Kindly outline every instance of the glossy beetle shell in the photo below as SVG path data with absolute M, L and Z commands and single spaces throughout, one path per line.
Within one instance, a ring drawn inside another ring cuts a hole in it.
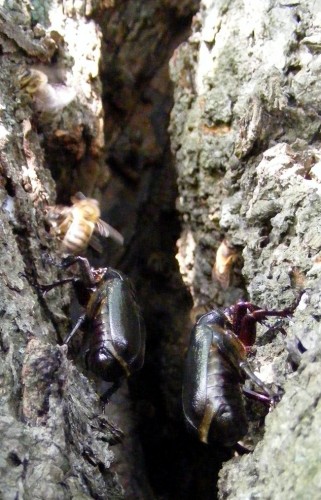
M 241 384 L 245 381 L 238 362 L 243 359 L 246 363 L 246 355 L 243 345 L 233 333 L 227 330 L 228 321 L 225 315 L 219 311 L 211 311 L 200 318 L 193 329 L 186 361 L 183 388 L 183 409 L 185 418 L 189 428 L 198 435 L 199 439 L 206 443 L 215 441 L 228 446 L 232 446 L 247 433 L 248 426 L 244 406 Z
M 111 381 L 123 375 L 128 376 L 142 367 L 144 361 L 145 345 L 145 328 L 130 280 L 117 270 L 108 269 L 96 289 L 92 294 L 86 308 L 86 312 L 89 322 L 87 338 L 88 342 L 88 349 L 86 357 L 88 368 L 106 381 Z

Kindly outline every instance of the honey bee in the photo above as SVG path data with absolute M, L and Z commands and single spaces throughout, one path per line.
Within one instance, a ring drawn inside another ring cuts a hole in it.
M 45 112 L 54 113 L 59 111 L 69 104 L 75 97 L 75 90 L 61 83 L 49 83 L 47 75 L 42 71 L 32 68 L 22 69 L 18 75 L 19 84 L 21 89 L 30 95 L 35 105 L 36 110 L 40 112 Z
M 101 244 L 93 234 L 95 232 L 105 237 L 110 237 L 122 246 L 124 240 L 122 235 L 115 229 L 107 223 L 100 219 L 100 209 L 98 201 L 95 199 L 85 197 L 80 191 L 71 197 L 72 206 L 64 206 L 58 205 L 46 207 L 46 218 L 51 227 L 51 233 L 62 241 L 63 248 L 67 251 L 74 254 L 78 254 L 86 250 L 88 244 L 100 253 L 102 250 Z
M 227 289 L 230 284 L 232 267 L 234 263 L 237 259 L 238 255 L 235 249 L 229 243 L 225 238 L 221 243 L 217 251 L 215 263 L 213 267 L 212 275 L 213 279 L 216 279 L 221 285 L 223 289 Z

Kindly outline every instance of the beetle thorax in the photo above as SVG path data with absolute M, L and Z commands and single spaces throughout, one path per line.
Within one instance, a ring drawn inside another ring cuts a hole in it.
M 96 268 L 98 269 L 91 268 L 92 276 L 93 274 L 95 284 L 98 285 L 104 277 L 108 270 L 108 268 Z

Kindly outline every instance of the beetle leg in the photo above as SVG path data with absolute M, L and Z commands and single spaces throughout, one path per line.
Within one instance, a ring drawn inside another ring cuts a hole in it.
M 51 290 L 56 287 L 61 286 L 68 283 L 73 282 L 75 278 L 71 277 L 69 278 L 68 278 L 54 282 L 50 284 L 45 285 L 43 284 L 39 284 L 35 285 L 44 295 Z
M 75 325 L 72 330 L 66 338 L 64 342 L 64 344 L 67 344 L 71 339 L 80 327 L 83 324 L 87 317 L 86 313 L 85 313 L 79 317 Z
M 240 339 L 246 347 L 251 346 L 254 344 L 256 336 L 256 322 L 262 323 L 269 317 L 278 317 L 285 318 L 292 314 L 292 308 L 287 308 L 283 310 L 273 310 L 259 309 L 252 312 L 244 316 L 240 324 L 239 330 L 237 334 Z M 280 322 L 277 322 L 277 324 L 273 326 L 270 326 L 270 329 L 280 329 L 282 332 L 282 327 L 279 328 Z
M 282 334 L 286 335 L 286 332 L 284 328 L 283 327 L 283 322 L 284 322 L 283 318 L 278 320 L 273 324 L 266 322 L 268 321 L 263 320 L 262 323 L 267 329 L 268 330 L 264 333 L 268 333 L 276 331 L 281 331 Z
M 255 311 L 251 313 L 251 316 L 255 321 L 260 322 L 264 321 L 267 317 L 280 317 L 284 318 L 290 315 L 293 313 L 292 308 L 286 308 L 282 310 L 272 310 L 260 309 Z
M 281 310 L 270 310 L 257 308 L 254 310 L 248 309 L 251 310 L 252 315 L 255 319 L 255 320 L 259 322 L 265 319 L 270 316 L 276 316 L 284 318 L 288 316 L 292 316 L 300 301 L 302 296 L 305 292 L 305 290 L 301 290 L 292 305 L 285 308 Z
M 265 394 L 255 391 L 254 391 L 243 386 L 242 390 L 245 395 L 249 398 L 270 405 L 273 398 L 270 397 Z
M 36 280 L 31 277 L 27 274 L 21 272 L 18 277 L 25 278 L 29 281 L 30 285 L 39 291 L 44 295 L 51 290 L 56 287 L 75 281 L 75 278 L 72 277 L 57 281 L 50 284 L 40 284 L 36 282 Z
M 251 313 L 244 316 L 241 321 L 237 333 L 237 335 L 243 344 L 247 347 L 253 346 L 254 343 L 256 339 L 256 323 L 258 320 L 252 315 L 255 313 Z
M 97 416 L 98 418 L 99 425 L 98 429 L 107 429 L 107 430 L 111 435 L 112 436 L 109 442 L 110 445 L 113 445 L 118 444 L 122 442 L 124 438 L 124 432 L 105 416 L 106 415 L 101 415 L 101 414 Z M 96 425 L 93 429 L 97 429 Z
M 232 327 L 232 331 L 237 335 L 245 346 L 251 346 L 254 344 L 256 336 L 256 322 L 258 321 L 253 315 L 255 311 L 261 309 L 250 302 L 240 301 L 232 306 L 228 308 L 224 311 L 227 316 Z
M 261 388 L 264 392 L 270 399 L 271 402 L 273 400 L 278 396 L 266 386 L 263 381 L 256 376 L 247 361 L 240 361 L 239 365 L 241 369 L 257 386 Z
M 301 290 L 292 305 L 281 310 L 270 310 L 261 308 L 251 303 L 252 302 L 241 301 L 231 307 L 226 309 L 225 312 L 232 324 L 234 333 L 237 335 L 246 347 L 253 345 L 255 341 L 256 333 L 256 322 L 262 323 L 269 317 L 276 317 L 285 318 L 292 315 L 297 307 L 305 290 Z
M 75 256 L 67 256 L 63 261 L 61 265 L 61 267 L 65 269 L 77 263 L 78 264 L 81 271 L 82 279 L 82 280 L 86 287 L 90 287 L 94 285 L 96 282 L 93 272 L 88 260 L 84 257 L 79 256 L 73 257 Z
M 103 413 L 104 411 L 105 405 L 107 405 L 112 395 L 118 390 L 121 385 L 122 381 L 122 378 L 120 378 L 114 382 L 111 387 L 104 392 L 101 396 L 100 399 L 102 403 L 103 407 Z
M 238 442 L 233 447 L 236 453 L 241 456 L 245 454 L 248 454 L 253 452 L 253 448 L 252 450 L 247 448 Z

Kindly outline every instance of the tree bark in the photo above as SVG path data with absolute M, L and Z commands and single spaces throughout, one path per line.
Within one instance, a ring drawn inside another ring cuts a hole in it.
M 56 290 L 43 297 L 37 285 L 58 280 L 57 269 L 49 264 L 45 254 L 59 256 L 59 245 L 49 234 L 44 217 L 46 207 L 55 203 L 55 185 L 49 167 L 64 193 L 60 200 L 69 202 L 69 196 L 81 187 L 87 195 L 93 195 L 99 186 L 98 176 L 103 177 L 103 149 L 102 110 L 98 72 L 100 33 L 94 22 L 85 19 L 84 3 L 78 13 L 73 6 L 73 2 L 53 3 L 45 8 L 23 5 L 12 11 L 0 9 L 1 73 L 1 219 L 1 412 L 0 420 L 1 450 L 0 492 L 3 499 L 24 498 L 50 499 L 75 498 L 122 498 L 122 490 L 110 468 L 113 454 L 109 446 L 115 441 L 114 428 L 102 412 L 95 388 L 67 356 L 67 348 L 61 344 L 70 327 L 70 322 L 64 311 L 69 303 L 69 289 Z M 29 67 L 48 72 L 51 81 L 57 78 L 62 88 L 66 83 L 76 90 L 77 96 L 73 103 L 56 113 L 37 108 L 37 103 L 20 89 L 19 72 Z M 69 179 L 63 185 L 62 177 Z
M 320 366 L 319 284 L 320 236 L 319 226 L 320 210 L 320 123 L 318 110 L 320 105 L 319 65 L 319 25 L 320 3 L 304 1 L 290 2 L 262 1 L 231 2 L 221 1 L 201 2 L 200 11 L 193 21 L 193 35 L 177 49 L 171 61 L 171 73 L 175 87 L 175 102 L 171 117 L 171 140 L 178 173 L 179 205 L 184 228 L 179 247 L 181 269 L 197 305 L 209 301 L 218 305 L 230 305 L 238 298 L 247 297 L 255 304 L 277 309 L 291 304 L 301 291 L 305 291 L 284 336 L 280 333 L 267 341 L 260 329 L 253 361 L 260 377 L 267 382 L 281 385 L 285 395 L 266 418 L 264 436 L 258 421 L 251 422 L 251 430 L 246 442 L 253 446 L 260 439 L 253 453 L 227 462 L 220 473 L 219 498 L 317 498 L 320 484 L 319 462 L 320 393 L 318 381 Z M 239 256 L 224 287 L 213 269 L 217 251 L 223 239 Z M 288 351 L 300 366 L 294 373 L 288 360 Z M 301 357 L 298 347 L 306 351 Z
M 3 499 L 136 498 L 216 498 L 217 476 L 220 469 L 219 498 L 316 498 L 319 494 L 319 409 L 320 332 L 318 307 L 320 303 L 320 101 L 320 2 L 263 0 L 259 2 L 218 0 L 177 2 L 166 0 L 136 1 L 69 2 L 18 4 L 11 10 L 0 8 L 1 71 L 0 76 L 1 104 L 0 144 L 1 268 L 0 491 Z M 62 344 L 70 329 L 74 306 L 68 286 L 43 295 L 37 285 L 66 277 L 48 259 L 60 260 L 61 245 L 49 234 L 44 210 L 55 203 L 69 204 L 71 195 L 78 191 L 100 200 L 104 218 L 125 235 L 125 245 L 122 250 L 107 242 L 101 259 L 90 256 L 93 266 L 114 265 L 128 274 L 136 284 L 147 327 L 146 367 L 118 391 L 103 415 L 98 393 L 104 389 L 83 366 L 81 353 Z M 304 291 L 290 324 L 282 325 L 287 334 L 259 327 L 255 351 L 249 356 L 261 380 L 282 387 L 283 398 L 267 416 L 259 404 L 246 403 L 250 430 L 243 443 L 254 452 L 237 458 L 231 449 L 202 445 L 185 432 L 180 399 L 184 358 L 192 322 L 188 316 L 193 295 L 192 317 L 214 306 L 229 306 L 242 297 L 265 307 L 279 309 L 291 304 Z M 42 109 L 36 95 L 21 90 L 21 72 L 27 68 L 46 72 L 50 83 L 74 90 L 77 97 L 54 113 Z M 123 433 L 123 442 L 116 445 L 119 427 Z

